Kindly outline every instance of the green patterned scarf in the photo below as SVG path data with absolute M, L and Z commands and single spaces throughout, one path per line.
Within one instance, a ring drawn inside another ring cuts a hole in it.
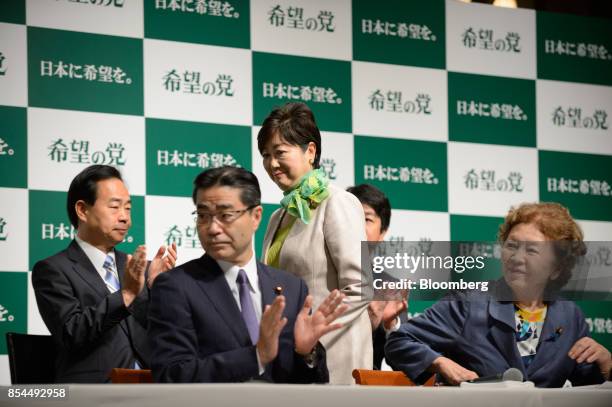
M 311 218 L 311 210 L 329 196 L 328 185 L 330 183 L 322 169 L 316 169 L 307 173 L 300 181 L 294 189 L 284 192 L 284 197 L 281 201 L 281 206 L 286 209 L 289 214 L 300 219 L 307 225 Z

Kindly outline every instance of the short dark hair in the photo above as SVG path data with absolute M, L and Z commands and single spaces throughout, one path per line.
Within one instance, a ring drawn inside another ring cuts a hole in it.
M 347 191 L 351 193 L 357 197 L 361 203 L 370 206 L 381 219 L 381 232 L 386 231 L 389 227 L 391 215 L 391 208 L 389 200 L 381 190 L 370 184 L 362 184 L 347 188 Z
M 305 103 L 288 103 L 280 107 L 275 108 L 267 117 L 264 121 L 257 137 L 259 153 L 262 153 L 267 143 L 277 132 L 283 140 L 290 144 L 300 146 L 305 152 L 309 142 L 314 142 L 316 147 L 316 152 L 313 164 L 313 168 L 319 168 L 320 164 L 321 150 L 321 136 L 320 131 L 316 124 L 313 112 Z
M 207 189 L 216 186 L 224 186 L 241 189 L 240 198 L 242 203 L 248 207 L 260 205 L 261 199 L 261 193 L 259 183 L 256 176 L 251 172 L 241 167 L 227 166 L 208 169 L 200 173 L 194 180 L 194 186 L 192 198 L 195 205 L 196 201 L 197 191 Z
M 69 188 L 67 196 L 67 211 L 70 222 L 76 228 L 78 228 L 78 217 L 76 213 L 75 206 L 76 202 L 80 200 L 91 206 L 94 205 L 97 198 L 97 183 L 104 180 L 115 178 L 123 181 L 122 177 L 119 171 L 114 167 L 106 165 L 91 165 L 80 172 L 72 181 Z

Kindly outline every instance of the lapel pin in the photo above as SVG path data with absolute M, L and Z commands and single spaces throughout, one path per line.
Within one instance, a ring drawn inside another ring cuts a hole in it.
M 283 289 L 282 286 L 276 286 L 275 288 L 274 286 L 274 291 L 277 296 L 282 294 Z
M 554 332 L 555 333 L 551 334 L 550 340 L 554 341 L 558 340 L 563 332 L 563 327 L 557 327 Z

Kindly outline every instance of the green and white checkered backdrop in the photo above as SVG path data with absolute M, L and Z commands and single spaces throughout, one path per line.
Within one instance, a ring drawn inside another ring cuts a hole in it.
M 132 195 L 134 225 L 121 249 L 131 251 L 143 241 L 152 249 L 171 240 L 178 243 L 181 263 L 202 254 L 192 219 L 191 184 L 195 175 L 206 168 L 232 163 L 253 170 L 261 181 L 266 219 L 277 206 L 282 194 L 266 175 L 254 140 L 260 124 L 273 107 L 288 101 L 305 101 L 313 110 L 323 134 L 322 165 L 332 181 L 343 187 L 367 181 L 387 192 L 393 207 L 389 240 L 493 240 L 500 221 L 511 205 L 526 201 L 556 201 L 568 206 L 585 231 L 587 240 L 612 240 L 612 24 L 607 20 L 438 0 L 220 0 L 1 0 L 0 5 L 0 384 L 10 383 L 4 332 L 48 333 L 37 310 L 29 275 L 33 263 L 66 247 L 74 233 L 65 214 L 66 189 L 74 175 L 91 163 L 112 164 L 122 170 Z M 581 302 L 595 337 L 612 348 L 612 308 L 596 302 Z M 427 303 L 411 303 L 410 313 L 420 312 Z M 610 269 L 612 254 L 603 252 L 601 260 Z M 265 223 L 257 233 L 257 248 L 261 245 Z

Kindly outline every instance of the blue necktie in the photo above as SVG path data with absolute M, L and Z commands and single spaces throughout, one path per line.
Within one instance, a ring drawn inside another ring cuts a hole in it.
M 248 278 L 244 270 L 240 268 L 236 281 L 238 285 L 241 309 L 242 316 L 249 332 L 249 334 L 253 344 L 257 343 L 259 335 L 259 323 L 256 316 L 254 307 L 249 288 Z
M 114 258 L 108 254 L 103 265 L 103 268 L 106 272 L 104 279 L 106 285 L 112 294 L 120 289 L 120 285 L 115 266 Z

